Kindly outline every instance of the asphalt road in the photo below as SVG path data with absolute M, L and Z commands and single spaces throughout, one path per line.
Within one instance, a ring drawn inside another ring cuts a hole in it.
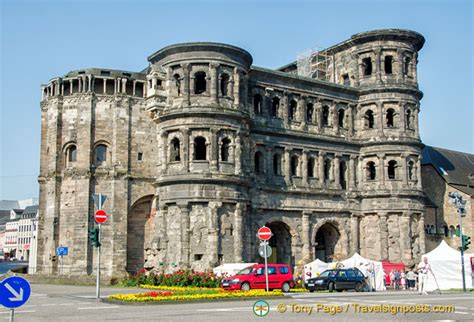
M 15 311 L 15 321 L 187 321 L 281 321 L 330 321 L 385 320 L 389 321 L 408 320 L 430 321 L 443 320 L 474 320 L 474 295 L 460 293 L 422 296 L 412 292 L 356 293 L 314 293 L 292 294 L 283 298 L 267 300 L 271 309 L 265 317 L 257 317 L 253 312 L 253 306 L 256 300 L 178 304 L 140 305 L 120 305 L 101 302 L 95 299 L 95 287 L 33 284 L 31 298 L 25 305 Z M 426 304 L 425 309 L 446 308 L 445 305 L 454 305 L 454 313 L 400 313 L 396 314 L 386 313 L 362 313 L 366 310 L 373 309 L 382 305 L 398 305 L 406 308 L 418 304 Z M 116 293 L 131 293 L 144 290 L 111 288 L 101 289 L 101 295 L 105 296 Z M 2 308 L 0 312 L 0 320 L 8 320 L 10 312 Z

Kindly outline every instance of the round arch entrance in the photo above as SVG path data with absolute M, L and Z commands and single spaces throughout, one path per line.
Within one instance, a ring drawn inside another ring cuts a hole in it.
M 145 247 L 151 238 L 151 211 L 153 196 L 151 195 L 142 198 L 135 202 L 129 212 L 127 220 L 127 271 L 132 274 L 136 274 L 139 270 L 143 268 L 145 263 Z
M 292 267 L 294 266 L 294 257 L 292 253 L 292 238 L 290 232 L 290 228 L 284 223 L 280 221 L 276 221 L 274 222 L 266 223 L 266 226 L 270 228 L 273 234 L 273 235 L 269 241 L 269 245 L 272 249 L 272 256 L 269 257 L 268 261 L 269 263 L 288 264 Z
M 336 253 L 336 246 L 340 238 L 340 234 L 338 230 L 334 225 L 330 223 L 326 223 L 319 228 L 316 234 L 315 243 L 315 257 L 325 262 L 332 262 Z

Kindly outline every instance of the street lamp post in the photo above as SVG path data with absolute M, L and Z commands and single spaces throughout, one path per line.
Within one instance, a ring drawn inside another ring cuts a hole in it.
M 464 200 L 461 194 L 455 191 L 456 192 L 450 192 L 448 195 L 450 199 L 449 199 L 448 203 L 452 204 L 457 210 L 459 217 L 459 235 L 461 243 L 461 246 L 459 247 L 461 254 L 462 277 L 463 288 L 463 292 L 466 292 L 465 270 L 464 263 L 464 244 L 462 226 L 462 218 L 465 211 L 466 200 Z

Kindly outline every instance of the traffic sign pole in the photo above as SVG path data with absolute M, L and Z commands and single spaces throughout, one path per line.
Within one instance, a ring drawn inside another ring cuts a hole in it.
M 10 322 L 13 322 L 14 320 L 14 309 L 11 309 L 10 312 Z
M 99 228 L 98 239 L 99 247 L 97 247 L 98 251 L 97 256 L 97 271 L 96 290 L 96 298 L 99 299 L 100 299 L 100 268 L 101 248 L 100 241 L 101 229 L 101 225 L 99 222 L 98 227 Z
M 268 276 L 267 259 L 267 241 L 264 241 L 264 249 L 265 265 L 265 271 L 266 287 L 266 292 L 270 291 L 269 290 L 268 280 Z

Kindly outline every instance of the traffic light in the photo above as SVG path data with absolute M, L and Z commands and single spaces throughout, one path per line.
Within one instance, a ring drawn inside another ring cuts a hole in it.
M 470 247 L 468 247 L 471 243 L 470 238 L 471 240 L 471 237 L 466 235 L 462 235 L 462 247 L 464 251 L 468 249 Z
M 99 236 L 99 230 L 98 228 L 88 229 L 88 236 L 91 241 L 92 245 L 95 247 L 100 247 Z

